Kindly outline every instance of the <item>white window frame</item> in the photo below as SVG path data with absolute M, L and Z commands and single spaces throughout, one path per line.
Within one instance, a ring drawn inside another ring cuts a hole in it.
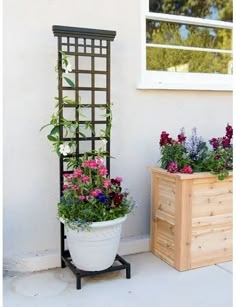
M 141 14 L 140 13 L 141 21 L 141 50 L 140 73 L 140 77 L 137 88 L 140 89 L 161 89 L 184 90 L 201 90 L 224 91 L 233 91 L 233 75 L 204 73 L 189 73 L 146 70 L 146 46 L 157 47 L 157 44 L 146 44 L 146 19 L 149 19 L 161 21 L 167 21 L 171 22 L 175 21 L 179 23 L 190 24 L 194 24 L 202 26 L 209 26 L 228 29 L 233 29 L 233 23 L 206 19 L 157 13 L 149 13 L 149 0 L 140 0 Z M 183 47 L 181 49 L 199 51 L 208 51 L 212 49 L 189 47 Z M 159 48 L 176 48 L 180 50 L 179 46 L 167 45 L 158 45 Z M 225 50 L 227 51 L 214 49 L 216 52 L 231 53 L 233 51 Z

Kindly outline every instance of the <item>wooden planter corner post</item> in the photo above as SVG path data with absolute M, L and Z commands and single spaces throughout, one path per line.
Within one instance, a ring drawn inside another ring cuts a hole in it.
M 151 167 L 152 177 L 152 199 L 151 222 L 151 251 L 163 260 L 180 271 L 186 270 L 232 260 L 232 182 L 233 178 L 232 173 L 223 181 L 218 180 L 217 176 L 208 173 L 180 174 L 181 173 L 172 174 L 158 167 Z

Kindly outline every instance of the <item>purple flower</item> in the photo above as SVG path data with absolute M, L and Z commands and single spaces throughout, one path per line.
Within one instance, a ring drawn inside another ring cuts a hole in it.
M 229 138 L 225 136 L 225 137 L 222 138 L 222 144 L 223 148 L 226 148 L 230 146 L 230 138 Z
M 214 150 L 216 150 L 220 145 L 220 143 L 218 139 L 214 138 L 213 138 L 209 141 L 212 146 L 213 146 Z
M 167 171 L 171 173 L 176 173 L 178 170 L 178 166 L 176 162 L 169 162 L 168 166 L 167 167 Z
M 233 129 L 231 125 L 227 124 L 226 131 L 226 138 L 227 136 L 230 140 L 232 138 L 233 134 Z
M 102 193 L 100 193 L 96 198 L 102 203 L 106 203 L 108 199 L 107 196 Z

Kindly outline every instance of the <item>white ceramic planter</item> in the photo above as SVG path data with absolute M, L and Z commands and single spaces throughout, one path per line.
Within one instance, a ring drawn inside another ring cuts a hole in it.
M 73 230 L 69 228 L 67 231 L 67 238 L 68 246 L 74 265 L 78 268 L 82 270 L 91 271 L 98 271 L 106 269 L 112 265 L 113 263 L 119 247 L 120 238 L 122 226 L 122 223 L 126 220 L 127 216 L 118 219 L 102 222 L 96 222 L 91 224 L 91 230 Z

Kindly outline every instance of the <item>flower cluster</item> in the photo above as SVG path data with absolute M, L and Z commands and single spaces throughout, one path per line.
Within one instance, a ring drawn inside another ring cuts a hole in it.
M 186 138 L 183 131 L 177 136 L 177 140 L 171 139 L 173 138 L 169 137 L 169 134 L 165 132 L 167 131 L 162 131 L 160 139 L 160 146 L 164 146 L 168 144 L 176 144 L 184 142 Z
M 161 167 L 168 170 L 168 172 L 173 173 L 175 173 L 179 171 L 182 172 L 186 173 L 187 172 L 192 173 L 192 171 L 191 167 L 185 168 L 187 167 L 184 167 L 189 165 L 189 161 L 185 147 L 185 145 L 186 137 L 184 133 L 184 129 L 182 129 L 180 134 L 178 134 L 176 139 L 169 137 L 169 134 L 164 131 L 161 133 L 160 140 L 161 152 L 162 156 L 161 161 Z
M 233 135 L 233 130 L 232 126 L 228 124 L 226 127 L 226 132 L 224 136 L 223 137 L 213 138 L 208 142 L 213 146 L 213 150 L 209 156 L 209 160 L 212 172 L 218 174 L 218 178 L 220 179 L 224 179 L 228 174 L 228 170 L 232 170 L 233 168 L 233 146 L 231 143 Z
M 189 156 L 191 160 L 196 161 L 200 160 L 203 158 L 204 152 L 206 148 L 206 144 L 203 140 L 201 136 L 200 138 L 197 134 L 197 130 L 195 126 L 192 130 L 192 134 L 190 138 L 186 140 L 185 145 L 185 147 Z
M 101 157 L 83 160 L 80 166 L 71 173 L 64 174 L 63 196 L 58 206 L 59 210 L 59 216 L 66 220 L 79 222 L 83 224 L 92 222 L 109 220 L 123 216 L 131 211 L 133 204 L 132 200 L 128 199 L 128 193 L 122 191 L 121 182 L 122 184 L 122 178 L 118 177 L 110 179 L 108 175 L 108 171 Z
M 213 138 L 209 141 L 211 145 L 212 145 L 214 150 L 217 150 L 219 147 L 228 148 L 231 146 L 231 142 L 233 134 L 233 130 L 231 125 L 230 127 L 229 123 L 226 127 L 226 131 L 225 136 L 224 136 L 221 138 Z
M 219 179 L 223 179 L 228 176 L 228 171 L 233 169 L 233 147 L 231 143 L 233 135 L 233 130 L 232 126 L 228 124 L 226 127 L 226 132 L 223 137 L 213 138 L 208 142 L 213 146 L 213 149 L 208 148 L 207 144 L 203 141 L 202 137 L 198 137 L 196 128 L 192 128 L 192 134 L 188 139 L 184 134 L 184 130 L 178 135 L 176 140 L 170 137 L 166 131 L 163 131 L 160 136 L 161 162 L 161 167 L 172 173 L 180 172 L 181 173 L 191 174 L 196 171 L 200 172 L 207 171 L 217 174 Z

